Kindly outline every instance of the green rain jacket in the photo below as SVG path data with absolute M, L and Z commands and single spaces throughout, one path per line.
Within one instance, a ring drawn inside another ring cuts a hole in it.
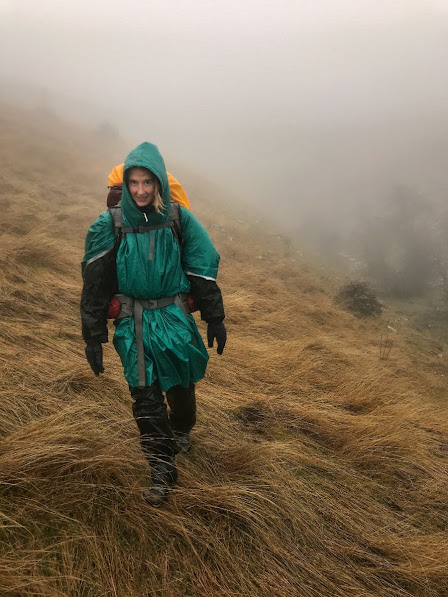
M 90 325 L 90 336 L 98 338 L 100 342 L 107 341 L 107 332 L 104 328 L 108 301 L 115 291 L 140 299 L 157 299 L 190 292 L 190 283 L 186 275 L 197 276 L 210 280 L 216 280 L 220 258 L 205 228 L 186 208 L 180 207 L 180 219 L 183 241 L 182 253 L 170 226 L 144 233 L 127 233 L 122 240 L 116 253 L 116 259 L 112 258 L 116 250 L 112 217 L 108 211 L 101 214 L 88 231 L 82 268 L 85 276 L 86 269 L 97 267 L 93 292 L 91 312 L 101 311 L 100 325 L 95 322 Z M 189 386 L 203 377 L 209 357 L 192 315 L 185 315 L 179 306 L 173 304 L 162 308 L 143 311 L 143 337 L 145 358 L 146 386 L 157 382 L 163 392 L 175 385 Z M 148 221 L 133 201 L 124 182 L 121 203 L 125 227 L 154 226 L 169 221 L 170 205 L 170 192 L 164 161 L 156 146 L 146 142 L 140 145 L 127 156 L 123 172 L 135 166 L 147 168 L 156 175 L 160 183 L 164 207 L 163 213 L 159 214 L 154 211 L 146 214 Z M 116 328 L 113 342 L 122 362 L 126 379 L 131 387 L 138 387 L 137 350 L 133 317 L 126 317 L 119 322 Z M 109 266 L 98 268 L 98 261 L 104 263 L 108 260 Z

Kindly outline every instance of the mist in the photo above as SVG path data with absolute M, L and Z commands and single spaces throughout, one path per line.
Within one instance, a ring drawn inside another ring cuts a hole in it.
M 259 0 L 234 1 L 176 0 L 78 0 L 75 4 L 53 0 L 0 0 L 0 66 L 1 98 L 41 106 L 94 127 L 103 121 L 111 122 L 130 144 L 148 140 L 157 144 L 169 163 L 198 174 L 234 202 L 253 206 L 301 242 L 308 242 L 331 252 L 350 251 L 352 236 L 360 227 L 360 216 L 373 215 L 396 186 L 406 186 L 439 204 L 447 193 L 446 161 L 448 157 L 448 81 L 445 74 L 448 57 L 448 0 L 337 0 L 264 2 Z

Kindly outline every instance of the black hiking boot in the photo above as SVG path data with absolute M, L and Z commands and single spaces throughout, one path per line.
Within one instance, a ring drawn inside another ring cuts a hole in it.
M 182 432 L 174 430 L 176 444 L 178 449 L 178 454 L 185 454 L 189 452 L 191 448 L 191 443 L 190 436 L 189 432 Z
M 165 502 L 172 487 L 176 483 L 178 475 L 174 457 L 170 457 L 169 461 L 158 461 L 153 465 L 151 470 L 150 485 L 149 489 L 143 490 L 142 497 L 145 502 L 154 507 L 159 507 Z
M 168 485 L 158 484 L 152 484 L 151 482 L 150 488 L 146 490 L 143 490 L 142 495 L 143 500 L 148 504 L 154 507 L 159 507 L 164 503 L 167 498 L 170 489 Z

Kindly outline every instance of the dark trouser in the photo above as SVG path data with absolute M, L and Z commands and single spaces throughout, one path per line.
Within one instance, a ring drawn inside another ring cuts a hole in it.
M 195 388 L 193 383 L 188 389 L 181 386 L 174 386 L 166 392 L 168 403 L 171 411 L 169 417 L 163 394 L 157 384 L 142 388 L 130 387 L 131 395 L 134 400 L 133 407 L 133 414 L 140 431 L 142 449 L 152 467 L 156 461 L 173 462 L 175 455 L 178 451 L 175 440 L 174 432 L 189 432 L 196 422 L 196 411 Z
M 170 408 L 170 413 L 169 418 L 172 429 L 176 432 L 188 433 L 192 429 L 196 422 L 196 408 L 195 385 L 191 384 L 188 388 L 181 386 L 174 386 L 166 392 L 167 401 Z

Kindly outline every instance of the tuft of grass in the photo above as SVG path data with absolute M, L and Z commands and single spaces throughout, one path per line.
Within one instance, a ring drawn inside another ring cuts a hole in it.
M 381 314 L 383 310 L 383 306 L 376 296 L 375 292 L 368 282 L 362 281 L 350 281 L 342 286 L 335 297 L 335 302 L 357 315 L 363 317 L 377 316 Z

